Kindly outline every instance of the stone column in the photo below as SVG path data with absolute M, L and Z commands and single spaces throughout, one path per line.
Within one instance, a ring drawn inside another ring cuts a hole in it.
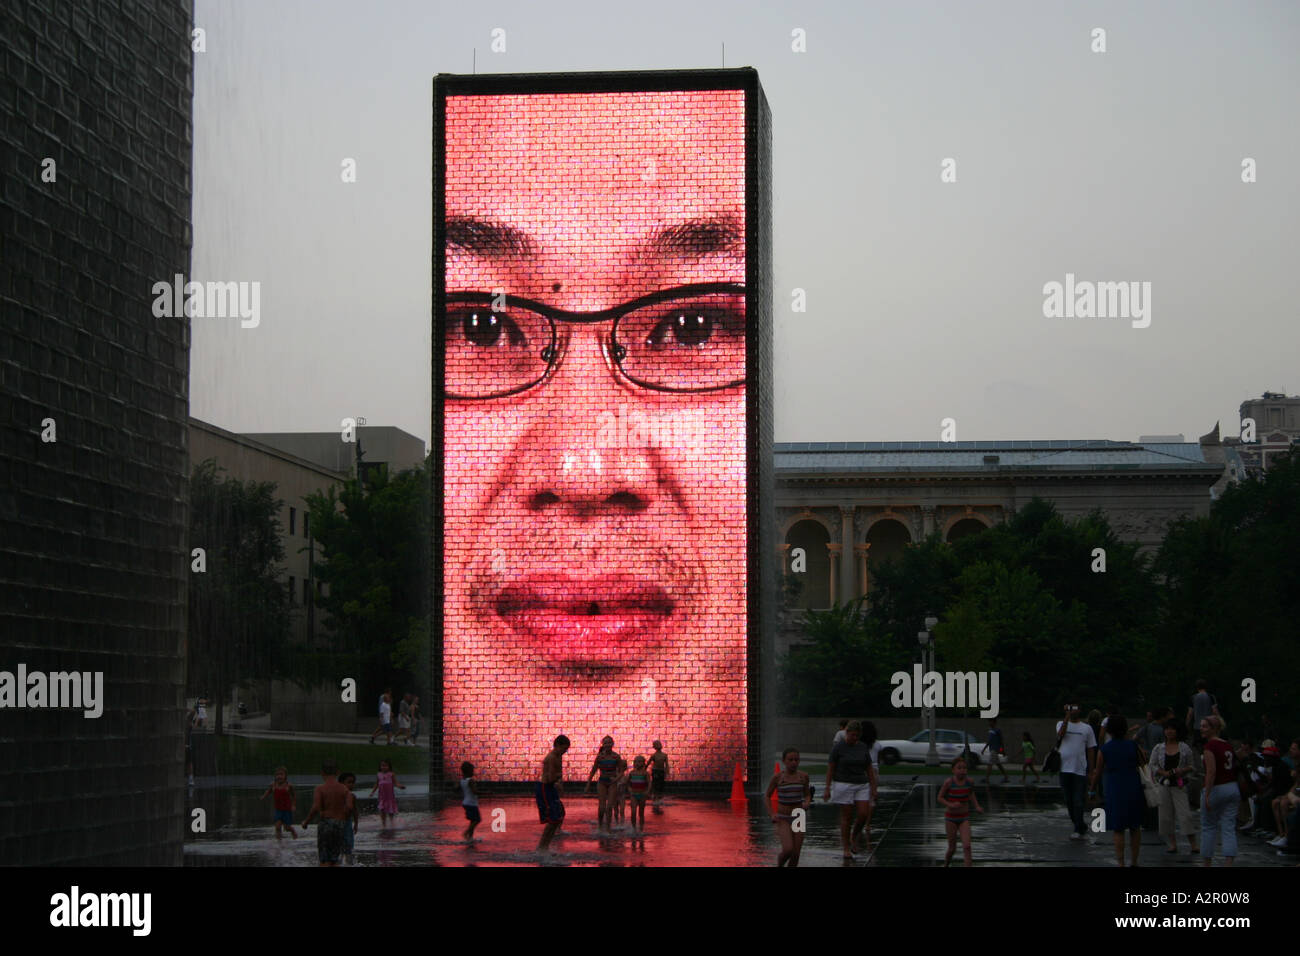
M 928 537 L 936 528 L 936 508 L 933 506 L 922 506 L 922 531 L 923 537 Z
M 839 602 L 839 595 L 842 591 L 838 586 L 841 552 L 841 545 L 832 542 L 827 544 L 830 559 L 829 584 L 830 606 L 834 608 Z
M 858 594 L 864 597 L 869 591 L 869 576 L 868 565 L 870 542 L 863 544 L 855 545 L 855 553 L 857 561 L 858 575 Z
M 841 562 L 840 591 L 842 601 L 850 601 L 857 597 L 859 593 L 855 585 L 856 565 L 853 559 L 854 549 L 853 506 L 840 506 L 841 528 L 841 553 L 843 557 Z

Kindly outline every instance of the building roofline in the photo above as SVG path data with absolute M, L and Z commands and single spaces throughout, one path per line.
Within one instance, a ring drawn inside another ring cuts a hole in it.
M 989 465 L 978 468 L 965 465 L 942 466 L 866 466 L 850 469 L 839 467 L 775 467 L 774 472 L 777 477 L 788 480 L 802 477 L 823 479 L 836 478 L 851 480 L 864 476 L 885 477 L 892 475 L 910 478 L 928 475 L 939 477 L 1005 480 L 1018 477 L 1109 478 L 1130 476 L 1147 477 L 1154 475 L 1194 478 L 1204 476 L 1220 476 L 1224 470 L 1222 463 L 1189 462 L 1183 465 L 1147 463 L 1141 464 L 1102 464 L 1086 466 L 1070 465 Z
M 198 419 L 189 415 L 188 420 L 189 426 L 258 452 L 281 460 L 337 481 L 345 481 L 351 479 L 351 474 L 326 468 L 317 463 L 286 452 L 276 447 L 264 444 L 244 434 L 235 433 Z M 194 463 L 191 452 L 191 470 Z
M 966 441 L 844 442 L 774 442 L 773 453 L 863 452 L 876 451 L 903 452 L 944 452 L 1049 450 L 1054 451 L 1111 449 L 1142 450 L 1150 444 L 1184 444 L 1198 448 L 1199 442 L 1156 442 L 1140 443 L 1102 439 L 1047 439 L 1043 440 Z

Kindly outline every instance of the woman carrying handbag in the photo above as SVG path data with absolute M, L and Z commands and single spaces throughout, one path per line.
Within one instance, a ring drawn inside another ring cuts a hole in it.
M 1176 719 L 1170 718 L 1164 725 L 1164 742 L 1153 749 L 1148 766 L 1149 773 L 1155 781 L 1160 834 L 1167 844 L 1166 853 L 1177 853 L 1176 830 L 1188 838 L 1192 855 L 1199 855 L 1199 823 L 1189 801 L 1189 789 L 1195 766 L 1194 756 L 1190 746 L 1179 739 L 1181 727 Z

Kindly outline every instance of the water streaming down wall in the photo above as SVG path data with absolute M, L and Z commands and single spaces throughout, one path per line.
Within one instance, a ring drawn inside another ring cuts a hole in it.
M 0 864 L 180 865 L 184 826 L 184 703 L 188 484 L 187 442 L 189 321 L 153 315 L 153 283 L 190 272 L 192 65 L 190 0 L 156 0 L 120 6 L 52 0 L 5 6 L 0 12 L 0 70 L 0 153 L 4 164 L 0 227 L 5 243 L 0 266 L 0 671 L 103 672 L 103 714 L 91 720 L 78 709 L 0 709 Z

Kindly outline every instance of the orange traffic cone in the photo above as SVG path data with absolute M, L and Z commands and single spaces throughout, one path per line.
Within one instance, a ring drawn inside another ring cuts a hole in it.
M 743 774 L 742 765 L 738 762 L 735 767 L 732 790 L 730 799 L 733 803 L 738 802 L 742 803 L 747 802 L 743 784 Z

